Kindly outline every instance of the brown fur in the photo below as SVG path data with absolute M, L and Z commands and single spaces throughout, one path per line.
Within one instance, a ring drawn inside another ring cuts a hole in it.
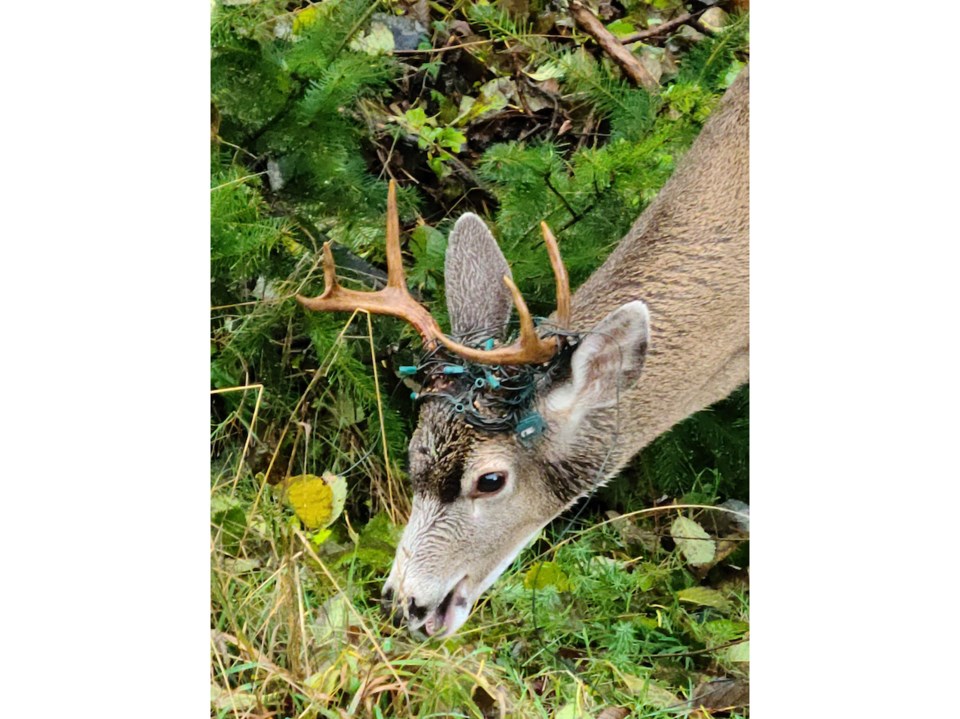
M 749 318 L 748 249 L 749 215 L 749 68 L 743 69 L 676 172 L 601 267 L 578 290 L 572 299 L 573 327 L 590 328 L 614 308 L 633 299 L 643 300 L 649 308 L 652 326 L 650 348 L 639 381 L 622 395 L 620 407 L 622 443 L 610 468 L 613 472 L 644 446 L 687 416 L 721 399 L 748 379 Z

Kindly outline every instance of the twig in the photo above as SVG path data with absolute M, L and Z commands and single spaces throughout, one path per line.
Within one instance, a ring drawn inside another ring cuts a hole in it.
M 638 32 L 618 38 L 622 44 L 627 44 L 648 39 L 671 31 L 689 22 L 696 20 L 706 9 L 691 13 L 685 13 L 675 18 L 647 30 Z
M 653 92 L 659 87 L 657 82 L 637 58 L 611 33 L 607 30 L 596 16 L 578 0 L 573 0 L 570 4 L 570 12 L 577 24 L 581 29 L 592 37 L 600 46 L 623 70 L 633 81 L 648 91 Z
M 544 181 L 547 187 L 561 202 L 572 217 L 578 220 L 580 219 L 578 214 L 563 195 L 553 187 L 552 183 L 550 182 L 549 175 L 544 177 Z
M 393 53 L 398 55 L 415 54 L 427 54 L 447 52 L 464 48 L 490 44 L 498 41 L 494 39 L 469 42 L 437 48 L 418 49 L 410 50 L 394 50 Z

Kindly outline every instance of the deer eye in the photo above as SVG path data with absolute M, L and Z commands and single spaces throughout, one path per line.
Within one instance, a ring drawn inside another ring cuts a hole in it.
M 492 472 L 480 476 L 476 482 L 475 493 L 481 494 L 498 492 L 503 487 L 506 481 L 506 473 L 500 472 Z

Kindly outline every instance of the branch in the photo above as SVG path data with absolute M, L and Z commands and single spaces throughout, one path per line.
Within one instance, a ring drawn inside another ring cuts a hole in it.
M 671 20 L 667 21 L 647 30 L 638 32 L 619 38 L 621 43 L 627 44 L 648 39 L 663 34 L 667 33 L 697 18 L 707 10 L 703 9 L 696 12 L 690 13 L 685 13 Z
M 637 58 L 612 34 L 607 30 L 596 16 L 578 0 L 572 0 L 570 4 L 570 12 L 579 27 L 595 40 L 600 46 L 623 70 L 634 82 L 648 91 L 652 92 L 659 87 L 658 83 Z

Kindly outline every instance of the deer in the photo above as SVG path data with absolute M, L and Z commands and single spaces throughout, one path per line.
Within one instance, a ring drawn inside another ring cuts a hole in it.
M 743 68 L 668 181 L 609 256 L 572 296 L 556 239 L 545 223 L 540 227 L 557 282 L 557 311 L 537 326 L 513 281 L 510 268 L 487 225 L 475 213 L 461 215 L 449 235 L 443 274 L 452 335 L 445 334 L 426 308 L 410 296 L 403 274 L 394 183 L 389 185 L 386 240 L 387 285 L 376 292 L 353 291 L 339 286 L 329 244 L 324 245 L 325 292 L 319 297 L 296 296 L 305 309 L 316 311 L 364 311 L 400 317 L 415 326 L 424 342 L 418 421 L 407 451 L 414 502 L 381 596 L 396 625 L 429 637 L 450 637 L 466 622 L 475 604 L 549 522 L 617 475 L 642 448 L 686 417 L 718 401 L 748 380 L 749 316 L 748 290 L 749 170 L 749 68 Z M 506 345 L 512 304 L 517 308 L 519 339 Z

